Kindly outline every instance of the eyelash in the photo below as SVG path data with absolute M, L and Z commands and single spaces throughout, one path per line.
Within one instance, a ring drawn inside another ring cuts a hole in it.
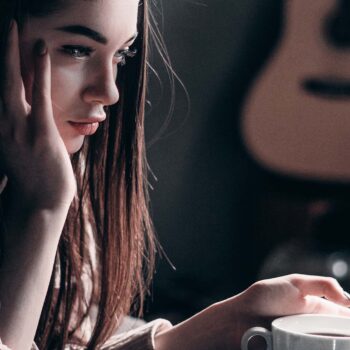
M 84 59 L 85 57 L 89 57 L 95 50 L 90 47 L 86 46 L 74 45 L 65 45 L 64 47 L 63 45 L 61 51 L 65 54 L 77 59 Z M 119 59 L 118 65 L 123 66 L 126 64 L 126 59 L 129 58 L 135 57 L 136 53 L 137 55 L 137 50 L 135 49 L 126 48 L 126 49 L 121 50 L 114 56 Z

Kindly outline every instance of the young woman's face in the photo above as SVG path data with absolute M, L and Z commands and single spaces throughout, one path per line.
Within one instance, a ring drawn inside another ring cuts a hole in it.
M 43 39 L 48 47 L 51 60 L 52 88 L 52 102 L 55 121 L 61 136 L 69 153 L 73 153 L 81 149 L 84 137 L 94 132 L 97 126 L 96 122 L 103 121 L 105 115 L 103 107 L 114 104 L 118 101 L 119 96 L 115 81 L 119 65 L 123 63 L 125 52 L 135 39 L 137 32 L 137 26 L 138 0 L 98 0 L 94 1 L 78 0 L 69 0 L 62 11 L 43 18 L 30 18 L 26 23 L 20 35 L 20 43 L 22 74 L 25 86 L 27 100 L 31 104 L 31 90 L 33 75 L 33 65 L 32 58 L 33 46 L 38 39 Z

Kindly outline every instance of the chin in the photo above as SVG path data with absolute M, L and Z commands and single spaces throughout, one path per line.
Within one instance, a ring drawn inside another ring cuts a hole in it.
M 82 138 L 71 140 L 64 140 L 65 145 L 68 153 L 71 155 L 78 152 L 82 147 L 83 146 L 84 138 L 85 137 L 80 137 Z

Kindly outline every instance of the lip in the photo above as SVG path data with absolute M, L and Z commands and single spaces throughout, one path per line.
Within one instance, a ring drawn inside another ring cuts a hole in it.
M 84 136 L 88 136 L 94 134 L 97 130 L 99 126 L 99 122 L 77 122 L 69 121 L 68 123 L 80 134 Z
M 106 115 L 102 114 L 100 115 L 95 115 L 84 118 L 80 118 L 78 116 L 76 119 L 72 120 L 72 122 L 77 123 L 99 123 L 103 122 L 106 118 Z
M 68 121 L 69 124 L 80 134 L 84 136 L 88 136 L 94 134 L 97 130 L 99 126 L 99 123 L 103 122 L 106 118 L 106 115 L 99 115 L 97 116 L 93 116 L 85 118 L 78 118 L 75 120 Z
M 313 95 L 324 98 L 335 99 L 350 99 L 350 80 L 331 77 L 309 77 L 304 79 L 301 83 L 303 90 Z

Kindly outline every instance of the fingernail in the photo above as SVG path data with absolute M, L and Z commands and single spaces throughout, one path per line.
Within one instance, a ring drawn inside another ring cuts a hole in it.
M 36 43 L 34 47 L 34 52 L 39 56 L 44 56 L 47 52 L 47 47 L 44 41 L 45 40 L 39 39 Z
M 350 294 L 348 292 L 344 291 L 343 293 L 345 297 L 349 300 L 350 300 Z
M 13 29 L 15 21 L 13 18 L 10 22 L 9 28 L 9 32 L 10 31 Z

